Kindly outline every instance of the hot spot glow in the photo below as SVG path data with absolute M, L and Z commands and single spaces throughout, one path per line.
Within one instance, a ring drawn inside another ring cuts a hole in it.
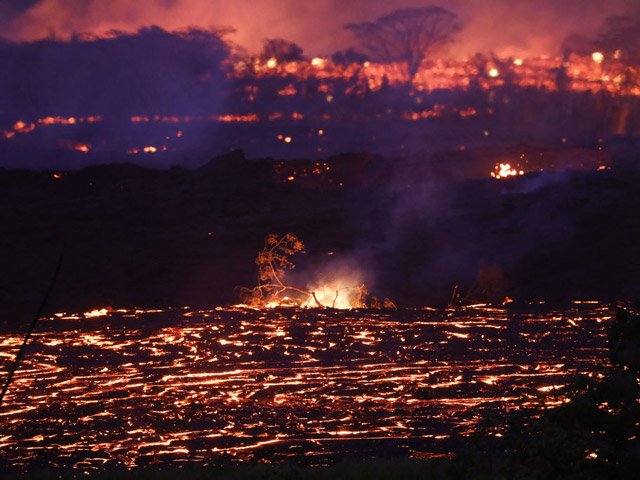
M 491 176 L 497 179 L 504 178 L 510 176 L 523 175 L 525 171 L 521 170 L 517 170 L 511 167 L 510 163 L 501 163 L 495 166 L 495 172 L 491 172 Z
M 267 62 L 266 64 L 268 68 L 272 69 L 276 68 L 278 63 L 276 58 L 270 58 Z
M 364 285 L 351 285 L 346 281 L 339 280 L 309 289 L 314 293 L 315 297 L 322 305 L 333 308 L 344 309 L 361 308 L 365 306 L 363 302 Z M 315 299 L 311 296 L 304 305 L 308 307 L 315 306 Z
M 95 309 L 89 312 L 84 312 L 84 316 L 89 318 L 94 317 L 106 316 L 107 315 L 114 310 L 106 308 L 101 308 L 103 309 Z
M 316 57 L 312 59 L 311 63 L 313 66 L 321 68 L 325 66 L 326 62 L 326 60 L 322 58 Z

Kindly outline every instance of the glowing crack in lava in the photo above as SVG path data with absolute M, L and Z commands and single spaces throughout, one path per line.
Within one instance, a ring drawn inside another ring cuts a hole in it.
M 133 468 L 154 463 L 174 466 L 232 461 L 303 461 L 313 465 L 337 462 L 345 455 L 361 458 L 398 454 L 420 457 L 450 453 L 459 438 L 474 431 L 484 417 L 542 405 L 557 406 L 567 399 L 562 386 L 573 383 L 579 375 L 600 376 L 598 364 L 608 362 L 607 329 L 616 306 L 593 303 L 577 303 L 558 309 L 545 305 L 494 308 L 483 306 L 438 310 L 429 309 L 373 310 L 219 308 L 203 312 L 180 308 L 161 311 L 98 309 L 81 314 L 61 313 L 42 320 L 0 409 L 0 468 L 5 472 L 58 468 L 88 473 L 116 468 Z M 6 375 L 21 341 L 20 334 L 0 334 L 0 375 Z

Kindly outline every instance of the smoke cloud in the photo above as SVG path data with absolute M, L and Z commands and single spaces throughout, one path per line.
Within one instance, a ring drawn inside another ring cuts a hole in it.
M 169 30 L 192 26 L 234 26 L 238 31 L 229 38 L 252 51 L 259 50 L 263 38 L 280 37 L 299 43 L 309 55 L 325 55 L 356 44 L 354 38 L 342 26 L 347 23 L 376 19 L 396 8 L 423 6 L 430 3 L 423 0 L 401 0 L 391 5 L 386 0 L 318 0 L 310 3 L 296 0 L 140 0 L 133 2 L 126 0 L 22 0 L 0 8 L 4 36 L 15 41 L 31 40 L 54 36 L 65 38 L 76 32 L 100 33 L 114 29 L 134 31 L 143 26 L 156 25 Z M 624 0 L 546 0 L 448 0 L 445 6 L 459 15 L 464 29 L 448 53 L 459 58 L 477 52 L 492 52 L 502 55 L 557 55 L 561 39 L 570 33 L 592 33 L 607 15 L 640 15 L 640 4 Z

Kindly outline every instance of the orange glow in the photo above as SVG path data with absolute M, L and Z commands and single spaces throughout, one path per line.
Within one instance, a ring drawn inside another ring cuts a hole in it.
M 88 318 L 104 316 L 109 315 L 107 314 L 114 310 L 106 308 L 101 308 L 103 309 L 95 309 L 89 312 L 84 312 L 84 316 Z
M 15 123 L 13 127 L 14 131 L 21 133 L 28 133 L 34 130 L 35 130 L 36 126 L 34 123 L 28 123 L 21 121 L 19 121 Z
M 560 311 L 535 305 L 533 311 L 481 306 L 442 310 L 406 309 L 392 312 L 295 308 L 270 310 L 223 307 L 202 311 L 180 308 L 165 310 L 134 310 L 101 308 L 80 314 L 59 313 L 43 320 L 0 410 L 1 443 L 5 460 L 15 465 L 44 467 L 52 464 L 89 472 L 146 465 L 153 461 L 172 466 L 229 459 L 239 462 L 262 460 L 277 463 L 298 458 L 301 450 L 323 461 L 336 453 L 354 452 L 383 443 L 396 445 L 412 456 L 428 456 L 447 447 L 441 441 L 457 435 L 468 435 L 478 428 L 478 411 L 492 411 L 498 415 L 543 404 L 550 407 L 563 403 L 567 397 L 562 387 L 572 382 L 578 374 L 599 374 L 598 363 L 607 363 L 607 332 L 613 306 L 590 302 L 577 302 Z M 0 375 L 5 375 L 23 338 L 18 334 L 0 334 Z M 510 325 L 517 320 L 519 336 L 530 351 L 525 357 L 515 347 Z
M 346 279 L 339 279 L 325 284 L 308 286 L 307 289 L 310 293 L 296 298 L 284 295 L 280 296 L 276 299 L 264 304 L 257 306 L 252 306 L 244 304 L 235 305 L 236 308 L 253 308 L 258 309 L 263 308 L 270 309 L 284 307 L 288 307 L 317 308 L 319 302 L 322 307 L 327 307 L 337 309 L 342 309 L 365 308 L 363 295 L 366 291 L 364 285 L 355 284 Z M 294 177 L 289 177 L 290 182 L 294 180 Z M 332 251 L 329 255 L 333 255 Z
M 588 56 L 571 55 L 568 60 L 557 57 L 517 58 L 509 62 L 508 73 L 500 71 L 497 65 L 490 65 L 483 73 L 473 61 L 437 59 L 419 70 L 414 78 L 412 94 L 440 89 L 468 89 L 472 84 L 481 89 L 488 90 L 504 84 L 506 77 L 514 86 L 531 87 L 553 91 L 557 90 L 556 73 L 561 67 L 569 77 L 566 87 L 574 91 L 608 92 L 613 95 L 640 95 L 640 83 L 627 79 L 640 78 L 640 71 L 635 67 L 627 67 L 621 64 L 614 53 L 604 70 L 604 52 L 594 52 Z M 318 83 L 317 91 L 322 93 L 326 102 L 331 103 L 345 95 L 364 97 L 366 90 L 379 91 L 387 81 L 391 85 L 402 85 L 406 81 L 404 67 L 398 64 L 382 64 L 367 62 L 363 64 L 339 65 L 328 59 L 317 57 L 309 61 L 278 63 L 276 59 L 270 59 L 264 64 L 248 65 L 244 63 L 236 65 L 236 69 L 228 73 L 231 77 L 248 82 L 241 93 L 248 102 L 254 101 L 261 92 L 260 79 L 266 76 L 289 75 L 295 77 L 277 90 L 280 96 L 299 96 L 303 93 L 297 85 L 311 79 Z M 307 118 L 303 113 L 274 112 L 268 114 L 248 113 L 230 113 L 215 115 L 135 115 L 130 117 L 131 124 L 158 122 L 170 124 L 179 124 L 197 122 L 247 123 L 285 119 L 300 120 Z M 74 117 L 47 116 L 32 121 L 18 120 L 11 126 L 0 130 L 1 136 L 6 139 L 14 138 L 18 134 L 27 134 L 41 127 L 60 126 L 70 126 L 104 121 L 100 116 Z M 423 98 L 416 96 L 416 108 L 395 114 L 402 118 L 415 121 L 438 116 L 456 114 L 464 118 L 482 113 L 471 107 L 454 108 L 435 105 L 430 108 L 418 108 Z M 333 115 L 325 112 L 317 118 L 330 121 Z M 485 113 L 493 114 L 490 107 Z M 181 136 L 182 129 L 176 135 Z
M 84 153 L 88 153 L 91 149 L 92 145 L 83 143 L 73 140 L 63 139 L 59 139 L 58 143 L 61 147 L 68 150 L 72 150 L 79 151 Z
M 28 122 L 20 120 L 13 124 L 12 130 L 2 130 L 2 136 L 7 139 L 13 138 L 16 133 L 26 134 L 34 131 L 38 127 L 43 127 L 54 125 L 75 125 L 79 123 L 93 123 L 102 121 L 102 117 L 98 116 L 80 117 L 81 118 L 71 117 L 58 117 L 47 116 L 49 117 L 40 118 L 33 122 Z
M 312 59 L 311 64 L 315 67 L 322 68 L 326 66 L 327 60 L 322 58 L 316 57 Z
M 271 69 L 275 69 L 277 67 L 278 63 L 276 58 L 270 58 L 266 63 L 267 68 Z
M 605 76 L 598 65 L 605 59 L 601 52 L 595 52 L 593 56 L 584 57 L 573 54 L 564 65 L 562 57 L 549 57 L 517 58 L 511 62 L 512 68 L 509 73 L 513 83 L 522 87 L 531 87 L 542 88 L 552 91 L 557 89 L 556 80 L 553 72 L 564 66 L 571 76 L 570 88 L 576 91 L 593 91 L 606 90 L 612 93 L 619 93 L 620 85 L 615 80 L 618 74 L 609 77 Z M 273 62 L 271 67 L 264 69 L 257 67 L 252 69 L 240 64 L 231 75 L 244 78 L 254 74 L 258 79 L 265 75 L 271 75 L 275 72 L 297 76 L 298 81 L 304 81 L 312 77 L 321 80 L 319 91 L 327 93 L 327 102 L 333 101 L 334 96 L 327 83 L 334 79 L 357 79 L 358 84 L 367 84 L 370 89 L 375 91 L 381 88 L 385 78 L 392 85 L 400 85 L 407 79 L 403 66 L 399 64 L 382 64 L 367 62 L 361 65 L 338 65 L 326 59 L 315 58 L 310 62 L 294 62 L 282 65 Z M 486 71 L 487 78 L 479 77 L 477 67 L 473 62 L 462 60 L 451 60 L 437 59 L 427 68 L 420 69 L 414 79 L 414 88 L 419 91 L 430 91 L 442 88 L 468 88 L 474 78 L 484 90 L 504 83 L 500 70 L 494 65 Z M 636 83 L 625 94 L 640 95 L 640 86 Z M 618 65 L 613 67 L 621 72 L 625 70 Z M 252 91 L 250 96 L 255 96 L 256 91 Z
M 337 280 L 330 283 L 324 284 L 320 286 L 309 287 L 309 290 L 313 292 L 320 303 L 331 308 L 342 309 L 362 308 L 365 306 L 362 301 L 361 289 L 365 286 L 356 285 L 346 280 Z M 304 306 L 311 307 L 316 306 L 314 298 L 308 298 Z
M 511 167 L 510 163 L 501 163 L 495 166 L 494 172 L 491 172 L 491 176 L 497 179 L 504 178 L 511 176 L 522 175 L 525 173 L 523 170 L 517 170 Z
M 636 67 L 625 66 L 619 61 L 622 55 L 619 51 L 612 54 L 604 68 L 605 56 L 603 52 L 597 51 L 589 55 L 582 56 L 573 54 L 567 59 L 552 57 L 517 58 L 508 63 L 508 75 L 495 64 L 491 65 L 483 72 L 474 61 L 437 59 L 419 70 L 413 80 L 414 92 L 428 92 L 438 89 L 468 89 L 472 84 L 486 91 L 504 84 L 506 77 L 514 86 L 531 87 L 553 91 L 558 90 L 556 73 L 560 68 L 568 74 L 567 88 L 578 92 L 589 91 L 594 92 L 605 91 L 613 95 L 640 95 L 640 70 Z M 406 80 L 405 68 L 399 64 L 383 64 L 368 62 L 362 64 L 338 65 L 328 59 L 317 57 L 309 61 L 280 63 L 273 57 L 265 63 L 249 64 L 240 61 L 229 74 L 232 78 L 249 81 L 242 91 L 245 99 L 253 102 L 260 93 L 260 78 L 278 75 L 290 75 L 295 78 L 277 91 L 282 96 L 298 96 L 302 93 L 296 85 L 311 79 L 318 83 L 318 92 L 323 92 L 326 103 L 333 103 L 337 95 L 362 96 L 368 90 L 379 91 L 387 81 L 390 85 L 402 85 Z M 287 118 L 300 120 L 306 117 L 300 113 L 272 112 L 268 114 L 230 112 L 222 115 L 135 115 L 130 118 L 131 123 L 160 122 L 170 124 L 197 122 L 246 123 Z M 60 126 L 72 126 L 103 121 L 102 117 L 96 115 L 83 117 L 48 116 L 33 120 L 19 120 L 0 131 L 1 137 L 9 140 L 19 134 L 27 134 L 41 127 Z M 436 105 L 430 109 L 418 109 L 399 113 L 402 118 L 417 120 L 454 113 L 464 117 L 479 114 L 473 107 L 460 107 L 459 112 Z M 331 115 L 325 112 L 321 118 L 331 121 Z M 416 98 L 416 107 L 421 103 L 421 97 Z

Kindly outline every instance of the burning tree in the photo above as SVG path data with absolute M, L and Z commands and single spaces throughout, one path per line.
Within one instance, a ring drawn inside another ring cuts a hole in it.
M 457 20 L 457 15 L 436 5 L 420 8 L 399 9 L 372 22 L 365 22 L 345 25 L 345 28 L 353 32 L 360 41 L 365 49 L 369 51 L 374 58 L 383 62 L 404 62 L 407 66 L 409 83 L 413 80 L 422 62 L 435 50 L 451 42 L 454 36 L 461 28 Z
M 253 288 L 241 287 L 236 287 L 236 293 L 245 304 L 256 306 L 270 306 L 290 304 L 300 304 L 308 306 L 314 305 L 318 307 L 324 307 L 329 306 L 335 309 L 339 297 L 345 290 L 356 291 L 355 299 L 351 302 L 351 306 L 359 307 L 364 306 L 364 299 L 368 293 L 363 285 L 359 285 L 336 288 L 330 305 L 326 305 L 321 302 L 315 292 L 306 290 L 284 283 L 285 272 L 294 268 L 295 264 L 289 258 L 297 253 L 304 253 L 304 244 L 295 234 L 289 233 L 281 237 L 276 234 L 266 235 L 264 247 L 254 262 L 258 265 L 258 286 Z M 283 295 L 287 292 L 303 295 L 303 300 L 299 302 Z

